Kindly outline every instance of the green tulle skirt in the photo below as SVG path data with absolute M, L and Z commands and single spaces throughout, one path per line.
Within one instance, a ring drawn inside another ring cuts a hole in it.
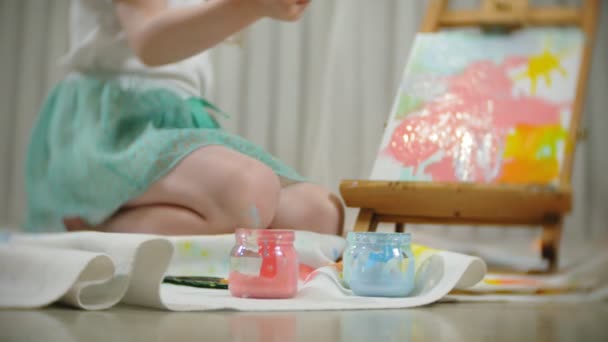
M 222 145 L 259 160 L 273 169 L 277 175 L 291 181 L 304 181 L 302 176 L 255 144 L 222 129 L 210 112 L 217 109 L 202 98 L 185 98 L 172 90 L 163 88 L 145 89 L 123 85 L 115 80 L 92 76 L 84 76 L 65 79 L 55 87 L 46 99 L 32 133 L 26 163 L 26 187 L 28 202 L 26 225 L 27 231 L 64 231 L 63 218 L 79 216 L 91 224 L 99 224 L 115 212 L 121 205 L 145 192 L 151 184 L 167 173 L 183 158 L 196 149 L 209 145 Z

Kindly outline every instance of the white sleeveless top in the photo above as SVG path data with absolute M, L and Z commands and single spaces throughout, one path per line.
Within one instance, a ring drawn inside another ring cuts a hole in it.
M 209 96 L 212 79 L 212 72 L 208 51 L 176 63 L 157 67 L 149 67 L 140 62 L 128 45 L 126 33 L 122 28 L 111 0 L 72 0 L 70 16 L 70 49 L 67 55 L 62 59 L 62 63 L 71 74 L 94 73 L 114 74 L 122 81 L 134 81 L 147 87 L 166 86 L 176 90 L 186 96 Z M 168 0 L 169 6 L 182 6 L 200 3 L 202 0 Z

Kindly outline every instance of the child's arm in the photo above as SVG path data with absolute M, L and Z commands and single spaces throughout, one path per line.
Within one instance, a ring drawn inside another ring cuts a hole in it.
M 310 0 L 213 0 L 193 6 L 182 8 L 168 8 L 166 0 L 114 0 L 117 13 L 121 23 L 128 36 L 129 44 L 141 61 L 148 65 L 155 66 L 172 63 L 187 58 L 211 47 L 263 17 L 270 17 L 281 20 L 292 21 L 299 19 Z

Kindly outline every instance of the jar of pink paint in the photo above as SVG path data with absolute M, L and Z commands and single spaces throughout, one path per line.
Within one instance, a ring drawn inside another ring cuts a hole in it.
M 253 298 L 290 298 L 296 295 L 298 284 L 298 260 L 297 253 L 293 245 L 294 237 L 294 231 L 282 230 L 238 229 L 235 234 L 236 243 L 231 252 L 229 282 L 229 291 L 234 297 Z

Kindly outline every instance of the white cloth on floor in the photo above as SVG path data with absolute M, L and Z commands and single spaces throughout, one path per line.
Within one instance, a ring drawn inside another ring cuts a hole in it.
M 173 237 L 149 235 L 79 232 L 38 235 L 2 234 L 0 241 L 0 308 L 38 308 L 58 302 L 86 310 L 104 309 L 122 303 L 165 310 L 186 311 L 229 309 L 248 311 L 274 311 L 402 308 L 424 305 L 438 301 L 454 289 L 466 289 L 478 283 L 485 276 L 486 266 L 481 259 L 461 254 L 419 248 L 416 264 L 417 273 L 415 293 L 409 298 L 378 298 L 354 296 L 351 291 L 342 285 L 334 261 L 341 255 L 345 245 L 344 238 L 297 231 L 295 243 L 301 263 L 316 269 L 300 284 L 298 294 L 293 299 L 273 300 L 247 299 L 231 297 L 227 290 L 195 288 L 162 283 L 164 275 L 199 275 L 223 277 L 227 276 L 228 255 L 234 243 L 234 235 Z

